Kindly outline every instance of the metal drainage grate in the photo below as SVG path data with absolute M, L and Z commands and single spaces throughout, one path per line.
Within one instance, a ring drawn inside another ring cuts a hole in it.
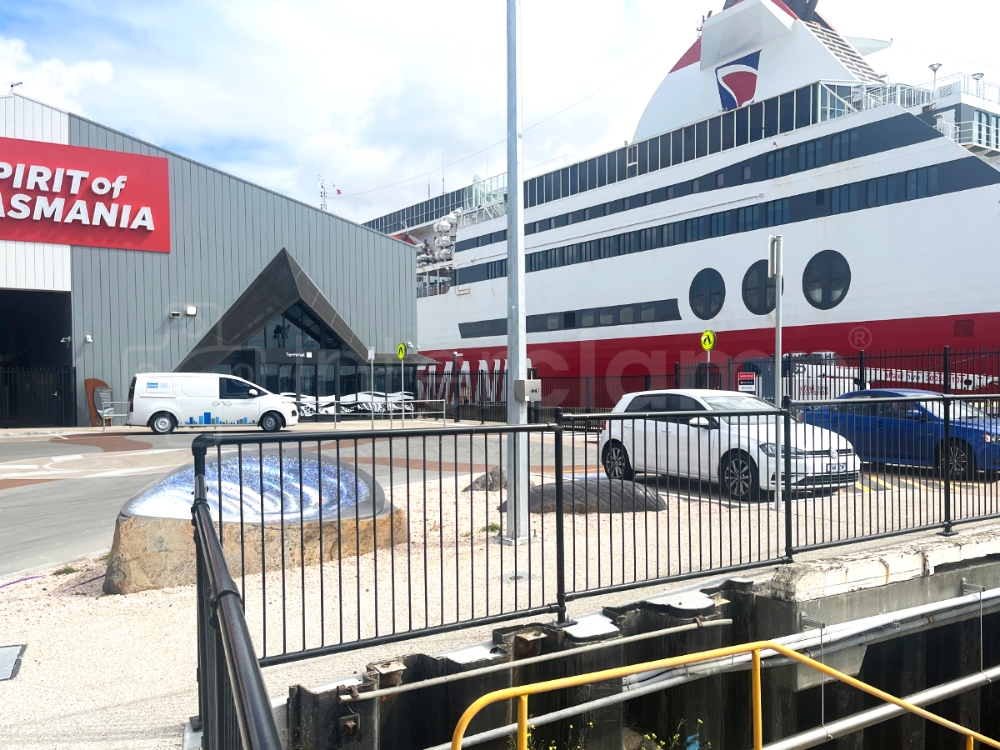
M 17 674 L 21 663 L 21 659 L 27 645 L 13 645 L 11 646 L 0 646 L 0 681 L 6 681 L 14 678 Z

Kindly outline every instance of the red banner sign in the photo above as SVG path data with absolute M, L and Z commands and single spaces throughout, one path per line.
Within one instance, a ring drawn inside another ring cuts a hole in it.
M 0 240 L 61 244 L 170 253 L 170 227 L 168 161 L 163 158 L 19 139 L 0 138 Z

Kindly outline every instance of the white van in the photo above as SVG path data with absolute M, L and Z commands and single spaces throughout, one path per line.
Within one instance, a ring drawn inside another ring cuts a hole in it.
M 237 377 L 211 373 L 143 373 L 135 376 L 131 382 L 128 399 L 129 412 L 128 425 L 147 426 L 156 434 L 168 434 L 178 426 L 245 425 L 259 425 L 265 432 L 275 432 L 283 427 L 297 424 L 299 415 L 294 400 L 268 392 L 259 386 Z

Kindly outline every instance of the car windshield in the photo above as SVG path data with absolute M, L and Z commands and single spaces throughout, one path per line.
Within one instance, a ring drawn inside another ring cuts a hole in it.
M 950 408 L 952 419 L 978 419 L 982 420 L 989 419 L 989 415 L 970 403 L 959 401 L 952 401 Z M 928 401 L 920 404 L 934 416 L 940 419 L 944 419 L 944 403 L 940 401 Z
M 736 412 L 773 412 L 774 408 L 770 403 L 758 397 L 733 395 L 721 395 L 715 396 L 707 396 L 702 399 L 708 406 L 711 411 Z M 757 415 L 738 418 L 740 422 L 757 419 Z M 719 417 L 725 421 L 729 421 L 730 417 Z

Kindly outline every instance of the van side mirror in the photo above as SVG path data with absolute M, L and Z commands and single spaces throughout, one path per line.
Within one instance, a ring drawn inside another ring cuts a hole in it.
M 249 389 L 248 394 L 252 397 L 256 397 L 260 395 L 258 390 L 254 389 Z

